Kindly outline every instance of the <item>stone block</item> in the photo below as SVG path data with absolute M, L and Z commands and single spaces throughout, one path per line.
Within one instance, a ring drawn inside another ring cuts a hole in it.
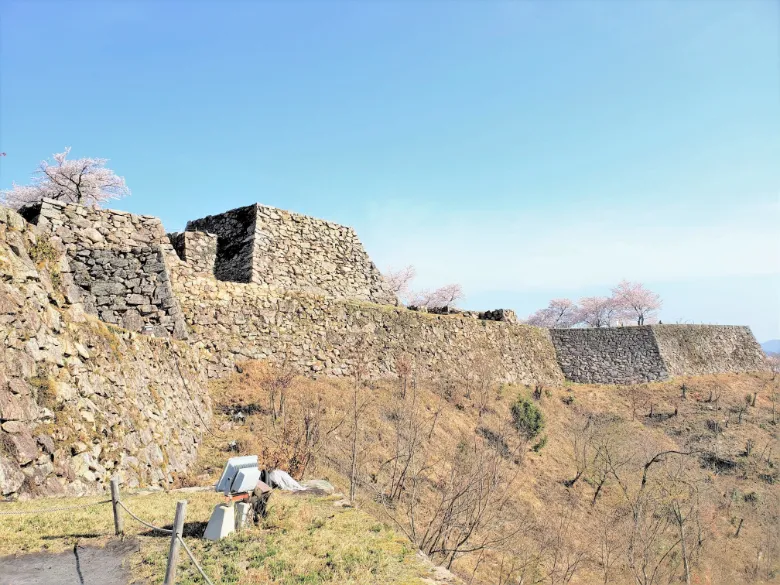
M 25 477 L 21 469 L 18 464 L 10 459 L 0 455 L 0 495 L 7 496 L 18 492 L 24 483 Z
M 148 297 L 138 294 L 130 294 L 125 297 L 127 305 L 144 305 L 148 304 L 150 299 Z

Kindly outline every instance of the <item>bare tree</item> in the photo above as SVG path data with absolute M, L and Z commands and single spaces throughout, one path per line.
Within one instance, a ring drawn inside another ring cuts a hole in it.
M 281 362 L 277 364 L 266 363 L 260 376 L 260 385 L 268 391 L 269 399 L 269 408 L 272 418 L 272 423 L 275 427 L 278 419 L 286 420 L 284 415 L 287 393 L 294 381 L 296 374 L 290 361 L 288 352 L 283 349 Z
M 566 585 L 571 582 L 577 572 L 588 558 L 586 551 L 580 548 L 574 543 L 571 535 L 572 529 L 577 523 L 571 510 L 556 515 L 554 519 L 550 520 L 538 530 L 539 538 L 543 543 L 541 558 L 547 581 L 551 585 Z
M 360 415 L 366 404 L 366 400 L 361 404 L 359 394 L 366 376 L 368 362 L 367 341 L 366 337 L 361 335 L 355 340 L 352 348 L 353 366 L 352 372 L 353 376 L 352 409 L 351 415 L 352 421 L 350 448 L 350 470 L 349 475 L 350 483 L 349 496 L 350 502 L 354 502 L 358 483 L 358 469 L 360 421 Z
M 771 353 L 766 356 L 767 364 L 771 373 L 771 376 L 768 381 L 769 387 L 769 396 L 772 406 L 772 424 L 777 424 L 777 403 L 780 399 L 780 390 L 778 380 L 780 377 L 780 354 L 776 353 Z
M 499 365 L 501 361 L 498 352 L 480 347 L 473 353 L 473 370 L 475 382 L 476 398 L 478 410 L 478 414 L 481 418 L 488 409 L 491 394 L 495 386 L 499 376 Z
M 402 352 L 395 356 L 394 362 L 396 373 L 399 378 L 401 385 L 401 399 L 405 398 L 406 396 L 410 380 L 414 370 L 414 361 L 411 355 L 406 352 Z
M 620 473 L 631 461 L 633 454 L 626 446 L 626 430 L 620 419 L 609 415 L 598 417 L 591 415 L 584 422 L 580 421 L 570 433 L 570 456 L 575 466 L 575 475 L 563 483 L 568 487 L 573 487 L 582 477 L 594 491 L 591 503 L 594 507 L 603 490 L 614 478 L 616 473 Z
M 507 520 L 505 513 L 518 470 L 507 469 L 503 459 L 499 453 L 475 441 L 472 446 L 462 443 L 449 463 L 447 472 L 439 481 L 438 497 L 433 512 L 419 529 L 413 530 L 418 536 L 418 545 L 427 555 L 441 559 L 449 569 L 458 556 L 493 547 L 513 537 L 522 529 L 518 526 L 504 525 Z
M 598 520 L 598 537 L 591 541 L 593 550 L 591 557 L 599 567 L 603 580 L 603 584 L 607 585 L 612 582 L 619 560 L 624 553 L 624 539 L 620 529 L 624 519 L 622 510 L 605 508 L 599 511 Z
M 99 204 L 112 199 L 118 199 L 129 195 L 130 191 L 123 178 L 116 175 L 112 170 L 105 168 L 107 159 L 97 158 L 86 158 L 74 160 L 67 159 L 70 150 L 69 146 L 65 151 L 53 155 L 54 163 L 42 161 L 34 175 L 32 185 L 21 186 L 14 183 L 12 189 L 0 192 L 0 203 L 16 208 L 48 198 L 68 203 L 75 203 L 87 205 Z
M 506 460 L 503 455 L 480 439 L 474 438 L 473 442 L 462 440 L 457 450 L 440 460 L 430 460 L 425 455 L 424 443 L 429 440 L 438 415 L 426 418 L 423 409 L 409 404 L 405 414 L 397 419 L 401 445 L 393 459 L 392 478 L 388 483 L 391 496 L 382 498 L 385 511 L 403 533 L 430 557 L 448 567 L 459 557 L 463 555 L 504 549 L 518 533 L 527 529 L 528 519 L 523 515 L 506 513 L 513 494 L 512 486 L 520 469 Z M 385 462 L 384 467 L 389 470 L 392 462 Z
M 593 463 L 595 453 L 594 436 L 595 425 L 592 423 L 594 417 L 590 416 L 583 422 L 576 423 L 570 432 L 569 441 L 571 449 L 570 456 L 575 465 L 575 473 L 572 478 L 564 481 L 564 485 L 568 487 L 573 487 L 581 477 L 588 472 Z
M 692 453 L 676 450 L 665 450 L 650 456 L 638 470 L 636 481 L 629 482 L 620 471 L 614 474 L 621 489 L 630 512 L 630 525 L 626 551 L 627 563 L 638 585 L 652 585 L 671 581 L 679 573 L 682 564 L 683 578 L 690 582 L 691 568 L 704 541 L 701 527 L 698 518 L 698 492 L 692 473 L 687 467 L 685 458 Z M 656 467 L 661 467 L 661 472 L 657 474 L 652 473 Z
M 388 468 L 390 472 L 388 481 L 381 494 L 381 500 L 385 503 L 398 501 L 407 489 L 410 481 L 424 471 L 427 467 L 427 459 L 424 455 L 426 443 L 432 433 L 438 417 L 438 412 L 434 413 L 432 417 L 427 417 L 424 410 L 418 400 L 417 388 L 414 384 L 408 400 L 404 398 L 398 401 L 391 415 L 395 431 L 394 454 L 380 465 L 378 475 Z

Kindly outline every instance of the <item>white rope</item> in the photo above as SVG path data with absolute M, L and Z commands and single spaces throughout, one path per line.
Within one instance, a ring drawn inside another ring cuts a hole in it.
M 158 527 L 146 522 L 138 517 L 134 514 L 120 501 L 116 502 L 135 520 L 151 529 L 167 534 L 172 534 L 174 531 L 170 530 Z
M 193 554 L 181 536 L 177 536 L 179 541 L 195 566 L 198 570 L 208 585 L 214 585 L 213 583 L 205 573 L 201 567 L 196 560 Z
M 104 504 L 112 502 L 113 501 L 109 499 L 89 504 L 82 504 L 34 510 L 16 511 L 0 511 L 0 515 L 17 515 L 40 514 L 62 511 L 86 508 Z

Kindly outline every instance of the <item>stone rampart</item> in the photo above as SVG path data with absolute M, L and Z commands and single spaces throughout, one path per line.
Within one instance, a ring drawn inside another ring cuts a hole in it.
M 49 240 L 15 213 L 0 207 L 0 321 L 3 325 L 0 340 L 0 498 L 42 495 L 77 495 L 104 490 L 111 475 L 118 473 L 126 486 L 167 485 L 178 475 L 185 473 L 196 457 L 198 443 L 212 414 L 200 352 L 181 342 L 138 334 L 107 324 L 85 313 L 80 303 L 69 303 L 60 271 L 68 266 L 65 258 L 51 251 Z
M 667 379 L 668 373 L 660 354 L 651 327 L 635 327 L 583 329 L 551 329 L 550 333 L 557 355 L 557 360 L 567 380 L 583 383 L 627 384 Z
M 654 325 L 652 329 L 661 356 L 665 364 L 670 376 L 749 372 L 766 370 L 763 351 L 748 327 L 739 326 L 691 325 Z
M 195 274 L 214 276 L 215 265 L 217 252 L 217 235 L 201 232 L 182 232 L 168 234 L 169 239 L 176 253 L 181 260 L 188 264 Z
M 236 362 L 249 359 L 287 360 L 302 373 L 338 376 L 351 375 L 358 366 L 365 367 L 368 377 L 388 376 L 395 370 L 395 358 L 402 353 L 410 353 L 421 373 L 437 375 L 468 375 L 477 367 L 488 366 L 497 380 L 530 384 L 536 382 L 559 383 L 563 380 L 547 330 L 534 327 L 454 315 L 431 315 L 399 307 L 333 299 L 302 293 L 276 294 L 261 286 L 226 282 L 194 276 L 183 263 L 173 269 L 173 283 L 190 330 L 190 337 L 212 353 L 213 360 L 209 367 L 209 376 L 219 376 Z
M 216 263 L 214 272 L 218 280 L 252 283 L 274 289 L 279 292 L 294 291 L 306 292 L 330 298 L 355 300 L 394 305 L 398 301 L 368 256 L 353 229 L 327 221 L 266 206 L 257 204 L 188 222 L 186 230 L 212 233 L 218 236 Z
M 218 376 L 240 359 L 281 359 L 284 355 L 302 374 L 349 375 L 363 360 L 369 376 L 384 376 L 394 371 L 394 359 L 402 351 L 413 355 L 419 367 L 434 375 L 452 374 L 490 362 L 498 379 L 526 383 L 557 383 L 564 378 L 578 382 L 625 384 L 661 380 L 677 375 L 760 370 L 763 366 L 758 346 L 748 328 L 674 325 L 601 329 L 549 330 L 517 325 L 512 311 L 466 312 L 454 315 L 425 314 L 399 307 L 351 229 L 257 204 L 188 223 L 187 232 L 166 235 L 158 218 L 61 204 L 49 200 L 24 212 L 67 256 L 60 275 L 65 292 L 75 288 L 88 311 L 105 321 L 136 331 L 151 323 L 159 334 L 186 336 L 210 352 L 209 376 Z
M 749 328 L 737 326 L 695 325 L 652 325 L 652 326 L 593 329 L 554 329 L 550 331 L 561 368 L 567 380 L 584 383 L 626 384 L 668 379 L 673 376 L 762 371 L 766 369 L 761 350 Z
M 172 247 L 159 219 L 149 216 L 141 216 L 119 211 L 93 208 L 45 199 L 42 203 L 22 209 L 22 215 L 37 226 L 42 234 L 47 234 L 52 245 L 65 251 L 68 262 L 61 276 L 78 287 L 77 294 L 88 312 L 97 316 L 104 322 L 119 325 L 131 331 L 139 331 L 148 324 L 154 327 L 157 334 L 171 334 L 178 338 L 186 337 L 186 328 L 177 302 L 173 294 L 164 261 L 165 254 L 172 253 Z

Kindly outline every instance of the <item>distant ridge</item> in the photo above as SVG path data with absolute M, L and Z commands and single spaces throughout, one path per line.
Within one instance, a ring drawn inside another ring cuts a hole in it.
M 769 354 L 770 353 L 780 353 L 780 339 L 774 339 L 761 343 L 761 347 L 765 353 Z

